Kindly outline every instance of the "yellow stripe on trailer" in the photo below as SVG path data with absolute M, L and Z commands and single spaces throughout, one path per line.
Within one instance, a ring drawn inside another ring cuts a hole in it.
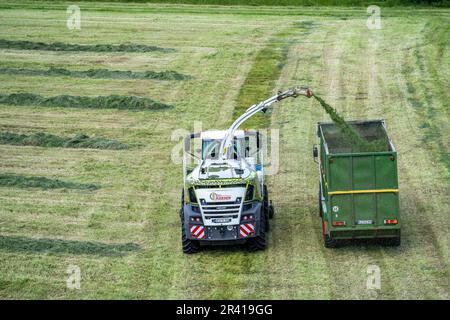
M 334 195 L 353 194 L 373 193 L 398 193 L 399 191 L 399 189 L 377 189 L 373 190 L 358 190 L 338 191 L 334 191 L 328 192 L 328 195 Z

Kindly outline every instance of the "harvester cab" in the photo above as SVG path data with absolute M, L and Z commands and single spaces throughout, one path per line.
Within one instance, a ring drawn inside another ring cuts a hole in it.
M 241 124 L 260 111 L 265 111 L 269 106 L 286 98 L 302 95 L 309 97 L 313 96 L 310 89 L 301 87 L 288 90 L 252 106 L 234 122 L 228 130 L 216 130 L 190 134 L 184 139 L 183 160 L 183 188 L 181 198 L 181 209 L 180 213 L 182 229 L 182 239 L 183 253 L 194 253 L 199 251 L 201 245 L 239 244 L 247 243 L 251 250 L 261 250 L 266 248 L 266 233 L 269 229 L 269 219 L 273 217 L 274 210 L 270 200 L 264 178 L 264 156 L 266 152 L 266 137 L 257 130 L 238 130 Z

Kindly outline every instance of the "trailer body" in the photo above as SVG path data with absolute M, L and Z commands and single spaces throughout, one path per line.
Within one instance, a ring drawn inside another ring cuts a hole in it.
M 334 123 L 318 123 L 319 146 L 315 146 L 314 154 L 320 170 L 319 209 L 322 221 L 324 239 L 326 247 L 335 247 L 340 239 L 370 238 L 379 238 L 392 245 L 400 245 L 400 215 L 397 163 L 397 153 L 391 140 L 388 136 L 384 120 L 373 120 L 371 121 L 352 121 L 348 122 L 366 141 L 385 140 L 384 148 L 369 152 L 363 152 L 356 150 L 354 145 L 346 143 L 341 131 Z

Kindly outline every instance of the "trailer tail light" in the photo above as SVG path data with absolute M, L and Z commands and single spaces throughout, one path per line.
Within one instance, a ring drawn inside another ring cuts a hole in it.
M 345 226 L 346 222 L 345 224 L 345 221 L 333 221 L 333 226 Z
M 384 224 L 389 225 L 393 225 L 398 224 L 398 220 L 396 219 L 385 219 L 384 222 Z

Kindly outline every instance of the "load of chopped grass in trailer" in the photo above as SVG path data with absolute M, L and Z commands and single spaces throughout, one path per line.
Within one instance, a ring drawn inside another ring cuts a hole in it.
M 51 189 L 58 189 L 62 188 L 67 189 L 94 190 L 100 189 L 100 186 L 93 184 L 88 184 L 65 181 L 57 179 L 52 179 L 44 177 L 38 176 L 27 176 L 12 174 L 0 174 L 0 187 L 32 188 Z
M 28 41 L 26 40 L 14 40 L 0 39 L 0 48 L 5 49 L 32 50 L 57 51 L 64 51 L 97 52 L 137 52 L 141 53 L 152 52 L 172 52 L 176 50 L 172 48 L 164 48 L 152 45 L 134 44 L 98 44 L 92 45 L 74 44 L 58 42 L 49 43 Z
M 9 132 L 0 132 L 0 144 L 4 144 L 22 146 L 58 147 L 67 148 L 85 148 L 100 149 L 119 150 L 128 149 L 129 145 L 121 143 L 115 140 L 111 140 L 99 137 L 90 137 L 84 134 L 77 134 L 73 137 L 62 137 L 55 135 L 42 132 L 36 133 L 30 135 L 20 134 Z
M 50 107 L 73 108 L 104 109 L 114 109 L 138 111 L 147 111 L 168 109 L 174 107 L 170 105 L 155 101 L 149 98 L 138 97 L 134 96 L 123 96 L 117 95 L 90 97 L 84 96 L 79 96 L 63 95 L 51 97 L 45 97 L 30 93 L 14 93 L 12 94 L 0 94 L 0 104 L 19 106 L 35 106 Z
M 188 80 L 193 78 L 191 76 L 182 74 L 175 71 L 163 71 L 159 72 L 153 71 L 146 71 L 138 72 L 117 70 L 101 69 L 90 69 L 85 71 L 71 70 L 60 68 L 51 67 L 44 70 L 40 69 L 10 68 L 0 68 L 0 74 L 34 76 L 65 76 L 79 78 L 106 79 L 132 79 L 155 80 Z

